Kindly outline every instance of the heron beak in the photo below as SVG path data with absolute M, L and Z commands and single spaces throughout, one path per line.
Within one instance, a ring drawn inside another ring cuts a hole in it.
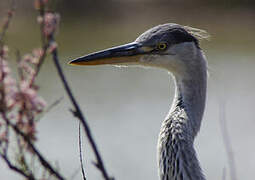
M 141 46 L 139 43 L 134 42 L 132 43 L 131 43 L 115 47 L 101 51 L 89 54 L 90 55 L 83 56 L 73 60 L 68 63 L 71 65 L 93 65 L 112 64 L 129 64 L 138 62 L 141 56 L 147 52 L 147 49 Z

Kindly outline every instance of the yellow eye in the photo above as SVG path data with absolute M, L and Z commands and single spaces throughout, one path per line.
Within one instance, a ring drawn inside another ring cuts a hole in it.
M 158 45 L 158 49 L 161 50 L 165 50 L 167 47 L 167 43 L 159 43 Z

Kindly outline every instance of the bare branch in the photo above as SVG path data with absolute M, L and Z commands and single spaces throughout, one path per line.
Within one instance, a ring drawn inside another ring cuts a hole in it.
M 59 63 L 57 48 L 52 51 L 52 56 L 59 75 L 66 91 L 75 109 L 74 113 L 75 115 L 75 117 L 77 117 L 82 125 L 86 134 L 90 144 L 96 157 L 97 162 L 96 163 L 98 168 L 101 172 L 105 180 L 113 180 L 113 178 L 109 176 L 106 170 L 100 154 L 98 150 L 97 146 L 92 136 L 92 135 L 91 131 L 83 114 L 75 98 L 74 97 L 70 87 L 65 77 L 62 69 Z M 52 38 L 52 42 L 54 42 L 53 36 Z
M 43 0 L 39 0 L 37 1 L 41 4 L 39 4 L 39 11 L 40 17 L 42 21 L 40 23 L 41 42 L 42 43 L 43 53 L 40 58 L 39 61 L 38 65 L 36 66 L 35 75 L 34 77 L 36 77 L 40 71 L 42 65 L 47 55 L 47 51 L 49 47 L 49 43 L 44 36 L 43 29 L 44 31 L 45 21 L 45 17 L 44 19 L 45 11 L 45 2 L 44 4 Z M 34 79 L 33 78 L 31 83 L 33 83 Z
M 5 115 L 5 113 L 2 113 L 2 116 L 5 121 L 9 127 L 10 125 L 16 133 L 21 136 L 32 150 L 36 156 L 37 156 L 41 164 L 48 170 L 49 170 L 50 173 L 56 177 L 61 180 L 64 180 L 64 178 L 55 170 L 54 169 L 45 159 L 41 154 L 33 144 L 28 136 L 21 131 L 17 126 L 9 122 L 8 118 Z
M 12 18 L 14 13 L 16 4 L 15 0 L 12 0 L 11 5 L 11 7 L 8 12 L 7 17 L 4 23 L 2 28 L 2 32 L 0 34 L 0 43 L 2 44 L 3 39 L 6 33 Z
M 40 70 L 45 58 L 46 58 L 47 54 L 47 51 L 49 47 L 49 44 L 47 44 L 43 46 L 43 52 L 42 56 L 40 56 L 39 62 L 37 66 L 36 67 L 35 71 L 35 75 L 31 82 L 31 84 L 34 82 L 35 78 L 38 74 L 40 71 Z
M 55 107 L 59 104 L 60 104 L 60 103 L 63 99 L 64 97 L 63 96 L 61 97 L 56 100 L 51 104 L 50 104 L 44 112 L 44 113 L 48 113 L 49 112 Z
M 35 180 L 35 179 L 32 174 L 28 175 L 24 173 L 24 171 L 13 165 L 6 155 L 2 154 L 0 156 L 1 156 L 4 161 L 5 161 L 9 168 L 16 172 L 20 174 L 29 180 Z
M 11 124 L 11 126 L 15 131 L 16 132 L 21 136 L 22 136 L 22 138 L 27 142 L 29 146 L 38 158 L 40 162 L 45 168 L 49 170 L 50 173 L 56 177 L 61 180 L 64 180 L 64 178 L 55 170 L 54 169 L 41 154 L 33 144 L 30 140 L 29 137 L 28 137 L 22 132 L 14 125 Z
M 229 167 L 230 171 L 230 174 L 231 180 L 237 180 L 236 169 L 234 154 L 232 148 L 231 140 L 229 134 L 227 127 L 226 114 L 226 107 L 225 100 L 223 103 L 223 100 L 220 104 L 219 113 L 220 127 L 223 139 L 223 141 L 225 148 L 228 160 Z
M 81 145 L 82 147 L 81 142 L 81 136 L 80 125 L 80 121 L 79 124 L 79 128 L 78 126 L 79 130 L 79 136 L 78 134 L 79 140 L 79 153 L 80 157 L 78 158 L 80 158 L 80 162 L 82 173 L 83 180 L 87 180 L 86 179 L 83 163 L 82 153 L 82 149 Z
M 57 14 L 45 11 L 45 6 L 47 6 L 47 1 L 37 0 L 36 3 L 39 3 L 37 7 L 40 15 L 38 20 L 40 24 L 42 48 L 38 56 L 38 64 L 34 65 L 34 69 L 28 66 L 31 64 L 23 64 L 25 67 L 21 66 L 19 70 L 19 74 L 22 81 L 29 81 L 29 87 L 36 92 L 36 87 L 34 83 L 35 79 L 39 72 L 48 52 L 51 52 L 55 65 L 69 97 L 75 109 L 73 113 L 79 120 L 84 129 L 90 144 L 94 152 L 96 159 L 96 166 L 100 171 L 105 180 L 113 180 L 113 178 L 110 178 L 106 170 L 89 127 L 85 118 L 76 100 L 73 95 L 59 63 L 59 60 L 57 50 L 57 46 L 54 39 L 54 34 L 56 30 L 58 23 L 59 17 Z M 33 157 L 37 158 L 44 170 L 48 172 L 53 176 L 60 180 L 64 180 L 61 174 L 58 173 L 45 158 L 34 145 L 35 135 L 34 137 L 33 131 L 35 119 L 34 112 L 26 109 L 26 105 L 25 101 L 20 100 L 20 109 L 18 109 L 17 114 L 20 119 L 19 120 L 25 117 L 29 124 L 31 129 L 32 135 L 21 129 L 18 123 L 13 123 L 9 118 L 7 113 L 7 109 L 4 102 L 5 96 L 4 91 L 0 91 L 3 103 L 1 103 L 3 107 L 0 112 L 5 123 L 6 123 L 6 127 L 13 131 L 18 138 L 22 140 L 31 152 Z M 35 179 L 35 175 L 30 171 L 29 166 L 25 166 L 25 170 L 14 165 L 9 160 L 6 151 L 7 153 L 8 143 L 5 151 L 2 156 L 8 166 L 15 171 L 19 173 L 28 179 Z M 10 23 L 11 18 L 12 18 L 15 6 L 13 6 L 9 12 L 0 34 L 0 57 L 5 55 L 5 46 L 3 46 L 3 39 L 6 33 Z M 81 150 L 81 141 L 79 141 L 81 166 L 82 166 L 83 179 L 86 180 L 83 166 Z M 19 52 L 17 52 L 17 59 L 19 63 L 21 59 Z M 27 79 L 27 74 L 31 75 L 31 79 Z M 3 68 L 3 60 L 1 60 L 1 68 Z M 23 96 L 20 90 L 16 92 L 21 94 L 21 98 Z M 16 86 L 18 90 L 20 88 L 20 84 Z M 40 113 L 38 109 L 36 109 L 36 113 Z M 4 79 L 4 73 L 1 78 Z M 42 104 L 42 101 L 37 101 Z M 20 148 L 24 148 L 22 145 Z M 13 0 L 14 5 L 15 0 Z M 29 61 L 30 63 L 33 61 Z M 20 166 L 22 167 L 22 163 Z M 79 136 L 80 139 L 80 133 Z
M 35 140 L 33 134 L 35 132 L 33 128 L 35 114 L 39 114 L 41 109 L 36 107 L 35 106 L 41 103 L 40 108 L 43 103 L 40 99 L 36 99 L 38 104 L 33 103 L 35 109 L 30 109 L 26 107 L 26 102 L 31 96 L 25 100 L 24 96 L 24 92 L 21 92 L 21 84 L 14 84 L 18 90 L 14 92 L 17 97 L 15 100 L 13 107 L 9 108 L 6 101 L 8 93 L 12 91 L 6 89 L 6 82 L 4 81 L 8 74 L 9 70 L 5 70 L 8 68 L 5 61 L 7 60 L 6 56 L 7 52 L 7 46 L 4 46 L 3 40 L 9 26 L 11 20 L 13 16 L 15 7 L 15 0 L 12 0 L 12 6 L 8 12 L 7 18 L 4 22 L 2 29 L 0 33 L 0 50 L 1 82 L 3 87 L 0 92 L 1 98 L 1 105 L 0 112 L 2 116 L 2 120 L 5 122 L 5 126 L 6 130 L 3 135 L 5 135 L 7 139 L 3 142 L 6 142 L 1 155 L 4 160 L 9 167 L 11 169 L 19 173 L 27 179 L 35 179 L 35 176 L 30 169 L 30 168 L 22 151 L 27 147 L 30 151 L 32 156 L 37 158 L 41 164 L 43 168 L 47 171 L 53 176 L 60 180 L 64 179 L 50 164 L 39 151 L 34 145 L 33 141 Z M 21 67 L 18 68 L 20 78 L 23 83 L 31 79 L 25 78 L 23 71 L 30 70 L 30 71 L 26 73 L 32 76 L 29 86 L 30 86 L 32 91 L 36 89 L 34 82 L 35 78 L 39 71 L 42 63 L 45 59 L 49 45 L 49 43 L 43 43 L 43 47 L 42 54 L 38 57 L 39 63 L 35 65 L 35 74 L 32 68 L 28 69 Z M 20 159 L 15 161 L 20 167 L 14 165 L 9 159 L 7 151 L 9 142 L 11 142 L 8 134 L 10 128 L 16 137 L 20 139 L 24 140 L 25 146 L 18 144 L 18 147 L 21 153 Z M 9 110 L 18 104 L 20 104 L 19 108 L 15 109 L 18 116 L 17 121 L 11 121 L 16 118 L 14 112 L 12 118 L 8 116 Z M 25 116 L 26 117 L 29 125 L 30 130 L 26 132 L 22 130 L 21 125 L 23 120 L 21 119 Z M 17 50 L 17 60 L 20 65 L 21 61 L 20 53 Z M 35 99 L 32 100 L 35 102 Z

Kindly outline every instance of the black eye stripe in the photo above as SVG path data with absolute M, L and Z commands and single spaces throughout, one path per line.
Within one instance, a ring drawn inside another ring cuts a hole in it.
M 169 31 L 169 32 L 172 37 L 173 44 L 176 44 L 186 42 L 193 42 L 195 43 L 197 47 L 199 47 L 199 43 L 197 39 L 186 31 L 186 30 L 179 28 L 174 28 Z

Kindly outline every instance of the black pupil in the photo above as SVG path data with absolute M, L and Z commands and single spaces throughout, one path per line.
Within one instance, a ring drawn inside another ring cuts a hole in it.
M 160 46 L 160 49 L 164 49 L 165 47 L 165 45 L 164 44 L 160 44 L 159 48 Z

